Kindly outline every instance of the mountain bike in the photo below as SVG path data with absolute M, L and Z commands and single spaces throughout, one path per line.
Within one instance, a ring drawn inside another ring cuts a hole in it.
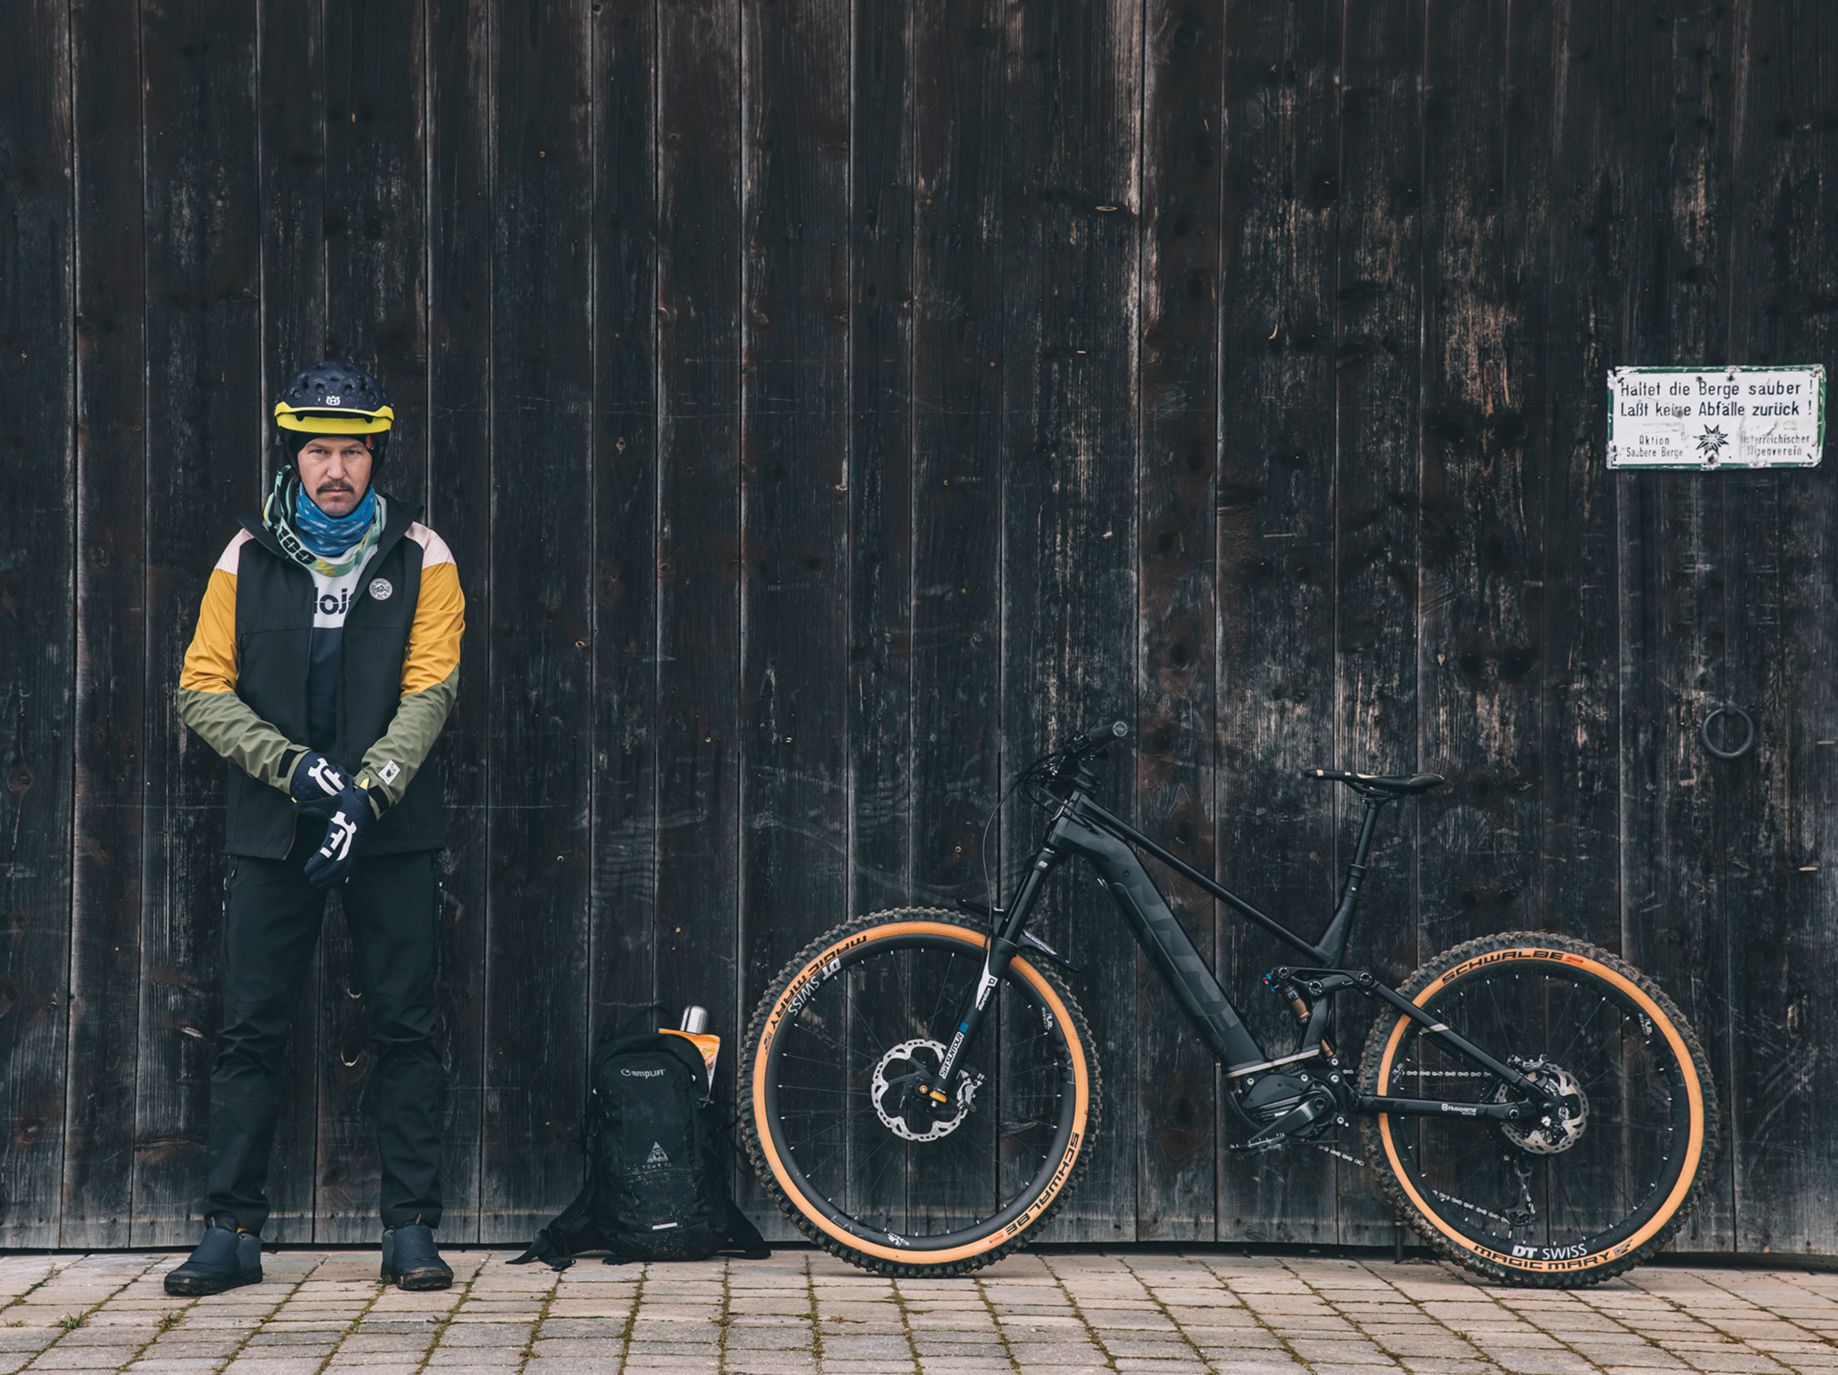
M 953 1276 L 987 1265 L 1028 1243 L 1075 1186 L 1090 1157 L 1101 1113 L 1101 1077 L 1087 1020 L 1066 981 L 1074 965 L 1027 928 L 1045 880 L 1074 857 L 1088 865 L 1222 1071 L 1221 1095 L 1250 1152 L 1326 1141 L 1358 1120 L 1366 1169 L 1400 1215 L 1440 1253 L 1493 1281 L 1568 1288 L 1610 1278 L 1655 1253 L 1681 1224 L 1706 1180 L 1719 1107 L 1702 1048 L 1677 1007 L 1653 981 L 1610 952 L 1558 933 L 1514 932 L 1475 939 L 1437 954 L 1395 989 L 1345 959 L 1377 822 L 1385 808 L 1442 784 L 1438 775 L 1387 776 L 1316 768 L 1306 774 L 1350 787 L 1365 804 L 1337 906 L 1318 941 L 1306 939 L 1207 877 L 1096 802 L 1093 762 L 1127 732 L 1121 722 L 1101 734 L 1082 734 L 1035 760 L 1014 779 L 1054 815 L 1010 906 L 909 907 L 863 915 L 818 937 L 771 981 L 749 1024 L 740 1073 L 747 1152 L 765 1188 L 805 1235 L 845 1260 L 891 1276 Z M 1264 976 L 1298 1018 L 1296 1044 L 1272 1055 L 1252 1034 L 1140 863 L 1144 851 L 1298 954 Z M 1336 1000 L 1353 993 L 1379 1006 L 1357 1066 L 1344 1060 L 1331 1035 Z

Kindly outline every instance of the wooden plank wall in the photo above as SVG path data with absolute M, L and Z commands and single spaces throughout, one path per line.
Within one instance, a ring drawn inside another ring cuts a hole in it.
M 1837 805 L 1832 473 L 1611 476 L 1602 465 L 1603 372 L 1616 364 L 1838 362 L 1838 10 L 1820 0 L 1303 0 L 878 3 L 717 0 L 355 4 L 350 0 L 20 0 L 0 82 L 0 721 L 0 1245 L 90 1247 L 182 1243 L 197 1218 L 220 918 L 221 765 L 177 723 L 171 692 L 209 566 L 264 484 L 269 393 L 310 356 L 349 352 L 383 374 L 402 414 L 386 477 L 453 545 L 470 601 L 463 695 L 439 757 L 452 815 L 442 903 L 450 1102 L 446 1237 L 519 1241 L 569 1197 L 587 1047 L 654 1001 L 704 1003 L 732 1039 L 774 968 L 824 927 L 873 907 L 984 896 L 982 826 L 1014 769 L 1069 729 L 1123 717 L 1115 805 L 1186 858 L 1306 926 L 1329 904 L 1356 814 L 1297 770 L 1318 763 L 1445 773 L 1452 784 L 1381 835 L 1362 949 L 1388 978 L 1467 936 L 1544 924 L 1620 949 L 1668 986 L 1705 1036 L 1727 1104 L 1717 1178 L 1684 1244 L 1698 1250 L 1830 1253 L 1838 1230 L 1838 1115 L 1818 1073 L 1838 1053 L 1833 868 Z M 1348 1165 L 1313 1150 L 1247 1160 L 1228 1150 L 1216 1080 L 1095 888 L 1065 875 L 1050 886 L 1042 931 L 1109 976 L 1085 985 L 1108 1100 L 1101 1152 L 1054 1234 L 1081 1240 L 1388 1242 L 1392 1223 Z M 366 1048 L 335 913 L 299 1017 L 273 1187 L 275 1241 L 353 1241 L 373 1233 Z M 1233 962 L 1253 1026 L 1287 1029 L 1255 981 L 1275 950 L 1169 880 L 1168 895 L 1201 947 Z M 1758 748 L 1733 764 L 1704 754 L 1697 721 L 1726 699 L 1756 712 Z M 1044 819 L 1014 800 L 990 832 L 1006 894 Z

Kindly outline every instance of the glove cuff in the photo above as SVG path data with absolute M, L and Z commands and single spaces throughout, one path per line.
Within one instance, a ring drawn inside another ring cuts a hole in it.
M 292 794 L 298 771 L 311 752 L 305 748 L 291 745 L 281 758 L 278 769 L 281 789 Z
M 354 786 L 367 801 L 373 819 L 379 819 L 388 806 L 387 799 L 380 786 L 373 771 L 367 767 L 361 770 L 354 781 Z

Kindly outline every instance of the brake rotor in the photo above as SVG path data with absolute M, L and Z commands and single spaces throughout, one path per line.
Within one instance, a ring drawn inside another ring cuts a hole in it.
M 1529 1124 L 1502 1121 L 1501 1128 L 1506 1137 L 1518 1148 L 1532 1154 L 1553 1155 L 1569 1150 L 1581 1139 L 1586 1129 L 1589 1111 L 1588 1098 L 1577 1078 L 1567 1068 L 1540 1060 L 1516 1066 L 1548 1093 L 1561 1098 L 1557 1119 L 1548 1123 L 1543 1120 Z M 1495 1093 L 1495 1101 L 1505 1101 L 1509 1089 L 1503 1083 Z
M 918 1037 L 895 1045 L 879 1059 L 871 1077 L 870 1092 L 874 1108 L 883 1126 L 902 1139 L 918 1142 L 936 1141 L 948 1135 L 966 1120 L 983 1077 L 959 1070 L 954 1098 L 955 1112 L 949 1117 L 933 1117 L 909 1090 L 921 1073 L 929 1074 L 944 1059 L 945 1047 L 938 1042 Z M 916 1132 L 910 1119 L 917 1117 L 926 1127 Z M 930 1064 L 921 1063 L 919 1054 L 930 1054 Z M 899 1065 L 911 1066 L 910 1070 L 889 1073 Z

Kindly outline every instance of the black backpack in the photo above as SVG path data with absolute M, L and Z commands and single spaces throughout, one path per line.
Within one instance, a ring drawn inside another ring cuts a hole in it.
M 541 1260 L 560 1270 L 582 1251 L 607 1250 L 607 1264 L 638 1260 L 697 1260 L 724 1252 L 758 1259 L 770 1254 L 760 1234 L 732 1202 L 726 1184 L 729 1154 L 700 1053 L 685 1037 L 652 1033 L 602 1042 L 593 1055 L 585 1136 L 585 1181 L 581 1193 L 512 1264 Z

